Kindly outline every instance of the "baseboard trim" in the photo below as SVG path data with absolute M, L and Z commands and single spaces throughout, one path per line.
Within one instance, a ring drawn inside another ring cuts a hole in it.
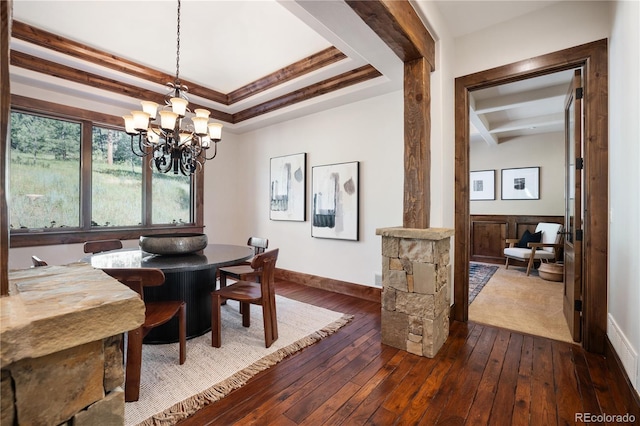
M 630 414 L 634 415 L 636 419 L 640 419 L 640 397 L 634 388 L 627 374 L 617 353 L 607 335 L 606 337 L 605 350 L 605 357 L 609 368 L 613 375 L 616 382 L 626 384 L 626 386 L 620 386 L 624 403 L 630 410 Z
M 327 278 L 279 268 L 275 269 L 275 278 L 294 282 L 312 287 L 318 288 L 371 301 L 381 303 L 381 289 L 379 288 Z

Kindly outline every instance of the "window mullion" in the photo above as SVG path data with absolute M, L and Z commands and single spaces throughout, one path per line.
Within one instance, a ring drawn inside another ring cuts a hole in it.
M 152 195 L 152 179 L 153 171 L 150 166 L 150 157 L 144 157 L 142 163 L 142 175 L 143 179 L 142 192 L 142 212 L 143 226 L 147 227 L 152 225 L 152 214 L 153 210 Z M 146 147 L 145 150 L 150 153 L 150 148 Z
M 92 137 L 93 125 L 91 121 L 82 121 L 81 142 L 81 174 L 80 178 L 81 186 L 80 191 L 81 209 L 81 218 L 80 225 L 83 230 L 87 231 L 91 230 L 92 194 Z

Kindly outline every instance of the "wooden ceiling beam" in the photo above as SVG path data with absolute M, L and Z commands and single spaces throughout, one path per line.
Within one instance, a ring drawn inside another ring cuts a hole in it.
M 430 65 L 430 71 L 435 71 L 435 41 L 425 27 L 420 18 L 408 1 L 388 0 L 346 0 L 346 2 L 361 18 L 394 52 L 404 63 L 424 57 Z
M 359 83 L 381 76 L 382 74 L 371 65 L 365 65 L 365 66 L 355 69 L 287 94 L 239 112 L 233 115 L 235 124 L 239 122 L 289 106 L 302 101 L 306 100 Z
M 145 80 L 161 84 L 175 81 L 175 76 L 141 65 L 129 60 L 91 47 L 18 21 L 13 21 L 12 37 L 85 61 Z M 226 95 L 186 80 L 181 80 L 181 83 L 189 87 L 189 93 L 212 101 L 227 105 L 228 99 Z
M 228 94 L 229 105 L 250 97 L 269 89 L 302 76 L 306 74 L 347 58 L 347 56 L 336 48 L 332 46 L 331 47 L 305 58 L 290 65 L 242 87 Z
M 49 75 L 66 80 L 104 90 L 133 98 L 150 100 L 158 103 L 163 106 L 165 95 L 139 88 L 139 87 L 73 68 L 17 51 L 11 51 L 11 65 L 37 72 Z M 232 118 L 231 114 L 219 111 L 200 105 L 190 102 L 190 109 L 201 108 L 211 110 L 211 117 L 220 120 L 227 122 L 231 122 Z

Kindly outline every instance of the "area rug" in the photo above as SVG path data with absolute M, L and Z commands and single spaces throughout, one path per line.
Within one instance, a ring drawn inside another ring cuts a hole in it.
M 567 342 L 574 342 L 563 314 L 563 302 L 564 286 L 562 282 L 545 281 L 532 272 L 531 276 L 526 276 L 526 268 L 513 268 L 507 269 L 501 266 L 470 307 L 468 313 L 470 321 L 504 328 L 520 332 Z
M 498 268 L 498 266 L 494 266 L 471 262 L 469 268 L 469 304 L 471 304 L 486 284 L 491 278 Z
M 243 386 L 251 377 L 281 361 L 288 356 L 330 335 L 349 322 L 354 317 L 276 295 L 276 300 L 279 338 L 269 348 L 265 348 L 261 308 L 251 306 L 251 327 L 246 328 L 242 326 L 237 302 L 230 301 L 222 308 L 222 348 L 211 347 L 211 332 L 187 341 L 187 361 L 181 366 L 178 362 L 178 344 L 154 345 L 143 345 L 142 374 L 139 401 L 125 404 L 125 425 L 172 425 L 194 413 L 205 405 L 223 398 L 233 390 Z

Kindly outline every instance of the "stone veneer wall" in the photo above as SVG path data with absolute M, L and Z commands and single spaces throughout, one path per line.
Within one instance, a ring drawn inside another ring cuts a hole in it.
M 0 298 L 0 396 L 0 425 L 94 425 L 107 426 L 124 424 L 124 379 L 123 356 L 121 348 L 122 333 L 137 328 L 144 322 L 145 308 L 139 295 L 103 272 L 81 262 L 64 266 L 47 266 L 23 270 L 9 271 L 10 296 Z
M 450 290 L 450 239 L 454 230 L 432 228 L 426 229 L 383 228 L 376 231 L 377 235 L 382 235 L 382 265 L 383 281 L 381 321 L 382 325 L 382 343 L 422 356 L 433 358 L 445 342 L 449 332 Z
M 57 425 L 64 424 L 76 426 L 85 425 L 122 425 L 124 421 L 124 376 L 122 352 L 120 346 L 122 338 L 118 335 L 67 349 L 41 357 L 22 359 L 2 369 L 1 387 L 2 405 L 0 424 L 5 425 Z

